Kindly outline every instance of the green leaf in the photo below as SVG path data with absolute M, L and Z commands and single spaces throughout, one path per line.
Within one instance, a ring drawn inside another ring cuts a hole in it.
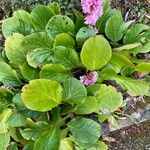
M 77 108 L 75 112 L 77 114 L 90 114 L 94 112 L 98 109 L 98 105 L 97 101 L 95 97 L 90 96 L 86 98 L 86 99 L 81 105 L 77 106 Z
M 30 66 L 26 63 L 25 62 L 21 68 L 21 72 L 24 78 L 28 80 L 30 80 L 37 79 L 39 76 L 39 70 L 34 68 Z
M 8 37 L 5 42 L 5 47 L 6 55 L 12 64 L 13 63 L 14 63 L 18 65 L 22 65 L 26 60 L 25 58 L 25 54 L 22 48 L 21 47 L 21 42 L 23 41 L 24 37 L 24 36 L 18 33 L 14 33 L 13 36 Z
M 70 78 L 72 79 L 69 79 L 65 82 L 64 83 L 63 98 L 65 102 L 67 102 L 71 104 L 79 104 L 83 103 L 87 96 L 87 92 L 86 89 L 82 83 L 78 80 L 74 78 Z
M 54 128 L 50 128 L 52 129 L 48 129 L 50 130 L 38 139 L 36 140 L 34 146 L 34 150 L 59 150 L 60 140 L 60 133 L 59 129 Z
M 115 48 L 112 50 L 119 51 L 126 50 L 130 50 L 137 47 L 141 45 L 141 43 L 132 43 L 134 44 L 129 44 L 121 46 L 121 47 Z
M 4 122 L 0 122 L 0 134 L 6 134 L 4 133 L 8 132 L 8 128 L 9 128 L 8 124 L 7 124 Z
M 129 67 L 134 68 L 135 67 L 133 63 L 129 60 L 130 59 L 125 56 L 121 54 L 117 53 L 114 52 L 112 55 L 111 59 L 110 60 L 109 64 L 111 64 L 113 68 L 116 72 L 120 72 L 123 67 Z
M 112 16 L 107 22 L 106 25 L 105 32 L 107 36 L 111 41 L 116 42 L 120 40 L 121 40 L 122 36 L 123 38 L 123 34 L 124 28 L 122 27 L 123 23 L 123 20 L 120 16 L 116 15 Z
M 145 73 L 149 73 L 150 71 L 150 63 L 146 62 L 142 62 L 144 63 L 140 63 L 136 66 L 135 70 L 141 72 Z
M 39 121 L 35 123 L 34 124 L 31 128 L 27 128 L 23 130 L 24 129 L 20 129 L 20 132 L 23 137 L 28 140 L 32 140 L 35 141 L 37 139 L 49 129 L 49 125 L 45 122 L 41 121 Z
M 11 142 L 9 145 L 7 150 L 18 150 L 18 147 L 16 142 Z
M 87 40 L 84 44 L 82 48 L 81 54 L 81 58 L 82 62 L 87 69 L 92 70 L 96 70 L 100 69 L 106 65 L 110 59 L 111 57 L 111 52 L 112 54 L 111 48 L 107 40 L 103 37 L 99 35 L 95 36 L 97 37 L 92 37 Z
M 78 32 L 76 35 L 76 39 L 78 46 L 80 46 L 81 47 L 87 39 L 91 37 L 96 35 L 96 32 L 92 29 L 88 27 L 82 27 Z
M 12 113 L 12 109 L 8 108 L 7 108 L 2 111 L 1 109 L 0 116 L 0 122 L 2 123 L 6 122 L 9 117 L 10 117 Z
M 62 47 L 63 46 L 58 46 L 60 47 L 56 47 L 53 60 L 53 63 L 59 64 L 63 65 L 67 70 L 68 68 L 68 70 L 76 67 L 79 66 L 79 61 L 77 53 L 74 49 Z
M 144 46 L 142 48 L 141 47 L 139 52 L 144 53 L 146 53 L 150 51 L 150 42 L 148 42 L 142 45 Z
M 68 126 L 70 130 L 73 135 L 74 138 L 78 141 L 82 143 L 92 143 L 90 144 L 96 143 L 96 141 L 100 138 L 101 132 L 100 125 L 96 122 L 92 120 L 83 118 L 81 117 L 77 117 L 79 118 L 75 118 L 71 120 L 68 124 Z
M 53 39 L 49 37 L 48 36 L 46 33 L 42 32 L 36 32 L 38 33 L 34 33 L 24 37 L 24 39 L 21 44 L 22 47 L 25 52 L 30 52 L 34 50 L 35 49 L 40 48 L 47 49 L 51 49 L 53 46 Z
M 112 115 L 110 115 L 108 119 L 108 123 L 109 122 L 117 129 L 121 128 L 120 127 L 118 122 L 114 116 Z
M 64 33 L 73 34 L 74 32 L 75 27 L 73 22 L 69 17 L 62 15 L 56 15 L 52 17 L 49 21 L 46 27 L 46 28 L 48 35 L 53 36 L 51 37 L 55 37 L 57 34 Z
M 111 69 L 103 69 L 105 70 L 101 71 L 100 78 L 102 78 L 104 80 L 113 80 L 115 81 L 128 91 L 131 95 L 135 96 L 146 95 L 148 93 L 149 89 L 149 84 L 143 81 L 135 80 L 130 78 L 124 77 L 122 77 L 118 75 Z
M 31 32 L 35 31 L 34 30 L 31 22 L 31 16 L 28 12 L 24 10 L 19 10 L 19 9 L 13 13 L 13 17 L 19 19 L 17 20 L 21 21 L 21 25 L 25 25 L 24 29 L 27 30 L 26 26 L 27 27 L 30 27 Z
M 135 24 L 127 31 L 126 35 L 125 35 L 123 40 L 124 44 L 136 43 L 140 42 L 142 37 L 141 37 L 140 33 L 144 31 L 145 30 L 149 29 L 149 26 L 142 24 Z
M 30 66 L 34 68 L 37 68 L 42 66 L 40 65 L 44 65 L 51 62 L 52 60 L 52 51 L 50 49 L 46 49 L 45 47 L 45 49 L 39 48 L 32 51 L 33 52 L 28 52 L 27 55 L 27 61 Z
M 24 146 L 25 147 L 21 150 L 33 150 L 34 146 L 34 142 L 30 141 L 32 142 L 30 142 Z
M 85 26 L 84 21 L 84 17 L 82 13 L 81 12 L 74 9 L 73 12 L 74 12 L 75 20 L 75 32 L 79 32 L 78 31 L 81 27 Z
M 114 87 L 110 86 L 102 85 L 101 86 L 99 93 L 96 96 L 98 105 L 99 107 L 99 111 L 100 109 L 103 113 L 103 111 L 108 111 L 106 112 L 111 113 L 115 111 L 120 107 L 122 106 L 123 100 L 121 93 L 117 92 L 117 91 Z
M 12 70 L 12 69 L 8 64 L 4 62 L 0 62 L 0 82 L 4 82 L 2 83 L 12 86 L 17 86 L 21 85 L 21 83 L 19 79 L 15 70 Z
M 55 38 L 54 45 L 54 47 L 61 46 L 67 47 L 74 48 L 75 44 L 75 42 L 74 40 L 69 34 L 65 33 L 60 33 L 62 34 L 58 34 Z
M 53 108 L 57 106 L 61 103 L 62 97 L 62 88 L 59 82 L 46 79 L 37 79 L 35 80 L 31 80 L 28 85 L 24 86 L 22 90 L 22 99 L 26 107 L 32 110 L 40 111 L 44 112 L 45 111 L 51 110 Z
M 104 33 L 105 31 L 106 22 L 107 22 L 109 18 L 115 15 L 120 15 L 121 17 L 121 12 L 120 11 L 115 9 L 111 9 L 110 2 L 109 0 L 105 0 L 103 3 L 103 14 L 98 20 L 96 24 L 96 27 L 99 31 L 99 33 Z
M 15 113 L 11 115 L 8 119 L 6 123 L 10 126 L 13 127 L 17 127 L 26 126 L 27 121 L 27 117 L 26 119 L 22 114 L 18 113 Z
M 59 4 L 56 2 L 51 2 L 49 5 L 49 6 L 53 11 L 55 14 L 60 14 L 61 12 L 61 10 Z
M 66 139 L 61 140 L 59 150 L 74 150 L 73 142 L 68 138 L 64 138 Z
M 27 109 L 27 108 L 22 101 L 21 97 L 21 93 L 16 94 L 13 98 L 13 102 L 18 113 L 22 114 L 23 116 L 27 118 L 38 117 L 39 113 L 39 112 L 34 111 Z
M 146 95 L 148 93 L 149 89 L 149 84 L 143 81 L 134 80 L 129 78 L 121 77 L 117 76 L 119 77 L 115 77 L 116 82 L 126 89 L 131 95 L 135 96 Z
M 2 31 L 5 38 L 6 38 L 14 33 L 19 33 L 23 35 L 27 35 L 31 33 L 31 26 L 23 21 L 23 20 L 15 18 L 16 17 L 10 17 L 12 18 L 8 18 L 3 21 L 2 27 Z
M 108 146 L 103 142 L 102 141 L 98 141 L 97 143 L 92 146 L 93 147 L 86 149 L 89 150 L 108 150 Z
M 50 7 L 42 5 L 39 5 L 37 6 L 32 10 L 31 15 L 33 24 L 36 30 L 41 31 L 45 31 L 46 27 L 46 26 L 48 22 L 55 14 L 54 12 Z
M 1 138 L 0 143 L 0 149 L 3 150 L 7 150 L 7 148 L 9 144 L 10 140 L 10 136 L 8 132 L 4 134 L 0 134 L 0 140 Z
M 13 94 L 10 90 L 4 88 L 0 88 L 0 110 L 9 106 L 9 104 L 13 103 L 12 102 Z
M 41 71 L 40 74 L 40 78 L 50 79 L 52 80 L 56 80 L 62 82 L 66 80 L 67 80 L 68 76 L 69 78 L 68 72 L 65 68 L 65 67 L 59 64 L 48 64 L 44 66 L 43 66 Z

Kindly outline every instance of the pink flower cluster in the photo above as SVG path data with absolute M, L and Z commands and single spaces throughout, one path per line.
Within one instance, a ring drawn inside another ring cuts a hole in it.
M 93 72 L 91 72 L 86 75 L 82 76 L 80 76 L 80 80 L 84 85 L 88 86 L 93 84 L 96 83 L 98 77 L 98 73 L 95 71 Z
M 102 15 L 103 11 L 102 4 L 102 0 L 81 0 L 81 3 L 82 9 L 86 16 L 85 17 L 85 23 L 90 26 L 95 26 L 96 23 L 100 16 Z

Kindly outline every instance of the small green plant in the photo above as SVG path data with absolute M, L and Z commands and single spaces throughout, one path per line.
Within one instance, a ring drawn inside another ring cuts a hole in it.
M 108 150 L 107 145 L 103 142 L 99 140 L 102 134 L 100 125 L 103 121 L 107 120 L 116 126 L 116 111 L 123 106 L 123 96 L 114 86 L 104 84 L 106 80 L 112 80 L 118 83 L 125 90 L 133 96 L 145 95 L 149 95 L 149 84 L 145 81 L 133 80 L 132 73 L 136 71 L 143 72 L 150 72 L 150 63 L 135 57 L 139 53 L 145 53 L 150 51 L 150 30 L 149 26 L 131 21 L 127 22 L 123 21 L 122 16 L 120 12 L 111 8 L 108 1 L 104 1 L 103 6 L 104 10 L 103 14 L 96 23 L 97 32 L 91 28 L 84 24 L 84 17 L 80 12 L 74 11 L 75 20 L 71 20 L 68 16 L 61 15 L 60 10 L 60 6 L 56 3 L 51 3 L 47 6 L 39 5 L 33 9 L 31 13 L 21 10 L 14 12 L 13 17 L 5 19 L 2 26 L 3 33 L 6 39 L 5 44 L 5 50 L 1 51 L 0 64 L 0 81 L 2 85 L 0 89 L 0 149 L 21 149 L 25 150 L 29 149 L 38 150 L 91 150 L 95 149 L 100 150 Z M 98 121 L 87 118 L 90 114 L 97 117 Z

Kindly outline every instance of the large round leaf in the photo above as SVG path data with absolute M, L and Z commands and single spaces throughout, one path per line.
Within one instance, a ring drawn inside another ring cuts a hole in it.
M 115 15 L 110 18 L 109 19 L 106 24 L 105 32 L 107 36 L 111 41 L 116 42 L 120 40 L 121 40 L 121 39 L 123 36 L 124 27 L 123 26 L 123 21 L 122 17 L 118 15 Z
M 53 129 L 51 128 L 47 133 L 43 134 L 40 138 L 35 141 L 34 148 L 33 150 L 59 150 L 60 140 L 60 133 L 59 129 L 55 128 Z
M 63 93 L 64 101 L 65 101 L 71 104 L 79 104 L 83 103 L 83 102 L 86 98 L 87 97 L 87 93 L 86 89 L 82 83 L 78 80 L 73 78 L 66 80 L 66 82 L 64 84 L 64 89 Z
M 55 15 L 54 11 L 49 7 L 47 6 L 42 5 L 38 5 L 31 13 L 31 15 L 34 27 L 39 31 L 44 31 L 46 27 L 47 22 L 49 21 L 51 17 Z
M 49 37 L 46 33 L 42 32 L 38 32 L 31 34 L 27 36 L 26 35 L 21 44 L 21 45 L 24 51 L 26 52 L 30 52 L 38 48 L 48 49 L 46 48 L 51 49 L 53 46 L 53 39 Z
M 0 64 L 0 82 L 1 82 L 8 85 L 13 86 L 20 86 L 21 84 L 21 82 L 18 77 L 17 72 L 10 67 L 7 63 L 1 61 Z
M 69 69 L 75 68 L 79 66 L 79 61 L 77 52 L 73 49 L 71 48 L 66 48 L 62 46 L 59 46 L 55 48 L 54 58 L 53 59 L 53 63 L 57 63 L 63 65 L 66 69 L 70 70 Z
M 102 36 L 98 35 L 99 36 L 89 38 L 84 44 L 82 48 L 81 54 L 81 58 L 82 62 L 87 69 L 92 70 L 96 70 L 100 69 L 107 64 L 111 57 L 112 52 L 111 49 L 111 48 L 107 40 Z
M 54 45 L 54 47 L 61 46 L 73 48 L 75 45 L 75 41 L 74 40 L 69 34 L 65 33 L 60 33 L 62 34 L 58 34 L 55 38 Z
M 96 35 L 96 32 L 92 29 L 88 27 L 82 27 L 78 32 L 76 36 L 76 39 L 78 46 L 82 46 L 85 41 L 89 38 Z
M 115 88 L 111 86 L 101 85 L 100 91 L 96 96 L 99 107 L 99 108 L 102 112 L 104 111 L 108 111 L 106 112 L 111 113 L 115 111 L 120 107 L 121 107 L 122 103 L 123 103 L 123 99 L 121 93 L 118 93 Z
M 36 79 L 38 80 L 33 80 L 27 85 L 23 87 L 22 92 L 22 97 L 23 101 L 27 108 L 32 109 L 30 110 L 42 111 L 42 112 L 50 110 L 55 107 L 59 105 L 61 103 L 62 97 L 62 88 L 59 82 L 46 79 Z
M 16 64 L 18 65 L 22 65 L 25 61 L 26 60 L 24 51 L 23 50 L 21 47 L 21 42 L 23 41 L 24 37 L 24 36 L 18 33 L 14 33 L 13 36 L 8 37 L 5 42 L 5 47 L 6 55 L 11 62 Z
M 101 133 L 100 125 L 96 122 L 92 120 L 83 118 L 81 117 L 77 117 L 79 118 L 76 118 L 72 120 L 68 123 L 68 126 L 70 130 L 73 135 L 74 138 L 78 141 L 82 143 L 91 143 L 91 144 L 96 142 L 100 137 Z
M 27 55 L 27 61 L 30 66 L 34 68 L 40 67 L 40 66 L 51 62 L 52 58 L 52 51 L 50 49 L 44 48 L 46 49 L 42 48 L 39 48 L 32 51 L 33 52 L 28 52 Z
M 2 27 L 2 31 L 5 38 L 6 38 L 14 33 L 21 33 L 22 35 L 26 35 L 31 34 L 31 26 L 23 21 L 24 20 L 19 19 L 15 17 L 10 17 L 12 18 L 8 18 L 3 21 Z
M 90 114 L 96 111 L 98 107 L 98 105 L 97 101 L 95 97 L 90 96 L 88 97 L 87 97 L 85 101 L 80 105 L 78 106 L 75 112 L 77 114 Z
M 48 64 L 44 66 L 43 66 L 41 71 L 40 73 L 40 77 L 43 78 L 47 79 L 56 80 L 61 82 L 67 80 L 68 76 L 69 78 L 68 72 L 65 68 L 65 67 L 60 64 Z
M 56 15 L 52 17 L 49 21 L 46 27 L 47 33 L 51 36 L 55 37 L 56 35 L 64 32 L 65 33 L 73 34 L 75 27 L 73 22 L 69 17 L 61 15 Z

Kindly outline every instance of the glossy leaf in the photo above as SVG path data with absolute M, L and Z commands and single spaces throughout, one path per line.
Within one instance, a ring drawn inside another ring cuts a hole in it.
M 111 48 L 107 40 L 103 37 L 99 35 L 95 36 L 97 37 L 92 37 L 87 40 L 84 44 L 82 48 L 81 54 L 81 58 L 82 62 L 87 69 L 92 70 L 96 70 L 100 69 L 106 65 L 110 59 L 111 57 L 111 52 L 112 54 Z
M 7 148 L 9 144 L 10 140 L 10 136 L 8 132 L 4 134 L 0 134 L 0 140 L 1 138 L 0 143 L 0 149 L 3 150 L 7 150 Z
M 61 103 L 62 97 L 62 88 L 59 82 L 46 79 L 37 79 L 35 80 L 31 80 L 29 84 L 23 87 L 22 92 L 22 99 L 26 107 L 32 110 L 40 111 L 44 112 L 45 111 L 51 110 L 53 108 L 57 106 Z
M 35 27 L 37 31 L 44 31 L 46 28 L 46 26 L 48 22 L 55 14 L 54 12 L 50 7 L 42 5 L 39 5 L 37 6 L 32 10 L 31 15 L 32 20 L 34 27 L 34 29 Z
M 43 135 L 38 139 L 36 140 L 34 146 L 34 150 L 59 150 L 60 140 L 60 133 L 59 129 L 54 128 L 50 128 L 52 129 L 49 129 L 49 131 Z
M 79 61 L 77 53 L 74 49 L 68 48 L 67 48 L 60 46 L 61 47 L 56 47 L 53 60 L 53 63 L 61 64 L 62 65 L 67 69 L 71 69 L 77 67 L 79 65 Z
M 39 70 L 34 68 L 30 66 L 28 65 L 30 64 L 24 63 L 22 67 L 21 68 L 21 72 L 24 78 L 28 80 L 30 80 L 37 79 L 39 76 Z
M 60 14 L 61 12 L 61 10 L 59 4 L 57 2 L 53 2 L 49 4 L 49 7 L 52 9 L 55 14 Z
M 27 36 L 25 36 L 25 37 L 21 44 L 22 47 L 25 52 L 30 52 L 38 48 L 47 49 L 51 49 L 53 46 L 53 39 L 49 37 L 48 36 L 46 33 L 42 32 L 39 32 L 31 34 Z
M 14 34 L 12 33 L 19 33 L 23 35 L 27 35 L 31 33 L 31 26 L 24 22 L 23 20 L 15 18 L 16 17 L 13 17 L 5 19 L 2 25 L 2 31 L 4 35 L 5 38 L 9 37 L 9 36 Z
M 75 118 L 71 120 L 68 124 L 68 126 L 74 138 L 78 141 L 82 143 L 92 143 L 90 144 L 96 143 L 96 141 L 100 138 L 101 132 L 100 125 L 94 121 L 89 119 L 81 118 L 83 117 L 77 117 L 79 118 Z
M 64 82 L 64 88 L 63 93 L 64 101 L 69 103 L 72 104 L 82 104 L 86 98 L 87 97 L 87 93 L 86 89 L 82 83 L 78 80 L 73 78 L 66 80 L 66 82 Z
M 36 122 L 31 128 L 27 128 L 23 130 L 24 129 L 20 129 L 20 132 L 23 137 L 28 140 L 32 140 L 35 141 L 37 139 L 49 129 L 49 125 L 45 122 L 39 121 L 40 122 Z
M 120 72 L 123 67 L 129 67 L 134 68 L 135 67 L 133 63 L 131 62 L 129 58 L 125 56 L 118 53 L 113 53 L 111 58 L 109 64 L 111 64 L 113 69 L 117 72 Z
M 134 44 L 129 44 L 121 46 L 121 47 L 115 48 L 112 50 L 119 51 L 126 50 L 130 50 L 139 46 L 141 46 L 141 43 L 132 43 Z
M 64 33 L 73 34 L 74 32 L 75 27 L 73 22 L 69 17 L 62 15 L 56 15 L 52 17 L 49 21 L 46 27 L 47 32 L 49 36 L 55 37 L 57 34 Z
M 12 103 L 13 93 L 9 90 L 4 88 L 0 88 L 0 109 L 2 109 L 7 107 L 10 106 L 8 105 Z
M 75 112 L 77 114 L 90 114 L 96 111 L 97 109 L 98 111 L 98 104 L 96 98 L 89 96 L 91 97 L 87 97 L 86 99 L 81 105 L 77 106 L 77 108 Z
M 141 41 L 141 37 L 140 33 L 144 31 L 145 30 L 149 29 L 149 26 L 142 24 L 136 24 L 134 25 L 128 30 L 126 35 L 124 37 L 124 42 L 123 40 L 124 44 L 127 44 L 139 42 Z
M 122 27 L 123 23 L 123 20 L 120 16 L 116 15 L 112 16 L 107 22 L 106 25 L 105 32 L 107 36 L 111 41 L 116 42 L 120 40 L 121 40 L 122 36 L 123 38 L 123 34 L 124 28 Z
M 78 46 L 80 46 L 81 47 L 87 39 L 91 37 L 96 35 L 96 33 L 93 29 L 86 27 L 82 27 L 78 32 L 76 35 L 76 39 Z
M 17 127 L 26 126 L 27 121 L 27 117 L 26 119 L 22 114 L 18 113 L 16 113 L 12 114 L 9 118 L 8 117 L 7 124 L 12 127 Z
M 8 37 L 5 42 L 5 47 L 6 55 L 11 62 L 12 63 L 14 63 L 18 65 L 22 65 L 26 60 L 25 58 L 25 54 L 22 48 L 21 47 L 21 42 L 23 41 L 24 37 L 24 36 L 18 33 L 14 33 L 13 36 Z
M 149 88 L 149 84 L 143 81 L 134 80 L 129 78 L 119 77 L 117 77 L 115 78 L 118 83 L 119 84 L 123 86 L 121 87 L 124 87 L 131 95 L 135 96 L 146 95 L 148 92 Z
M 140 63 L 136 66 L 135 70 L 141 72 L 146 73 L 150 72 L 150 63 L 146 62 L 142 62 L 144 63 Z
M 59 150 L 74 150 L 73 142 L 68 138 L 64 138 L 66 139 L 61 140 Z
M 49 49 L 45 49 L 47 48 L 43 49 L 39 48 L 40 49 L 36 49 L 31 52 L 28 52 L 27 55 L 27 61 L 30 66 L 34 68 L 36 68 L 41 67 L 41 66 L 51 62 L 52 60 L 52 51 Z
M 0 62 L 0 82 L 4 82 L 2 83 L 12 86 L 17 86 L 21 85 L 21 83 L 19 79 L 15 70 L 12 70 L 12 69 L 8 64 L 4 62 Z
M 96 96 L 98 105 L 99 106 L 99 110 L 103 111 L 102 112 L 106 110 L 109 113 L 111 113 L 115 111 L 120 107 L 122 106 L 123 100 L 121 93 L 118 93 L 115 88 L 111 86 L 101 85 L 100 91 L 99 92 Z
M 54 47 L 61 46 L 73 48 L 75 45 L 75 41 L 74 40 L 69 34 L 65 33 L 61 33 L 59 34 L 55 37 L 54 46 Z
M 43 78 L 47 79 L 56 80 L 61 82 L 67 80 L 68 76 L 69 78 L 68 72 L 62 65 L 58 64 L 48 64 L 44 66 L 43 66 L 41 71 L 40 73 L 40 77 Z

